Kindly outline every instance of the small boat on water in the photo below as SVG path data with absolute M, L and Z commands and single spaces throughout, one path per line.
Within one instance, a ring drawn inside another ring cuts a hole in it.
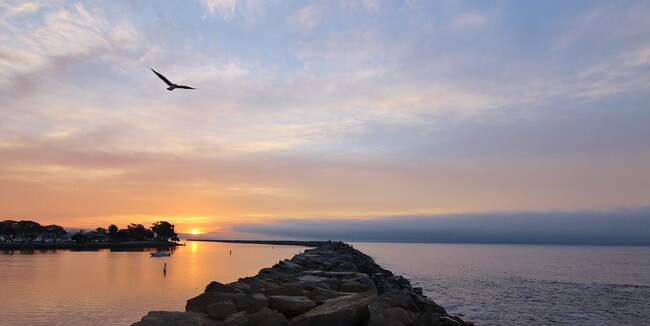
M 168 252 L 164 252 L 158 251 L 157 252 L 153 252 L 149 254 L 153 257 L 166 257 L 171 255 L 172 254 Z

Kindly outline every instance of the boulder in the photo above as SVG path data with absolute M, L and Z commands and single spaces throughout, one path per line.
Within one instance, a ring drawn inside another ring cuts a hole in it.
M 418 324 L 418 316 L 417 314 L 402 308 L 396 307 L 392 307 L 384 303 L 376 302 L 372 302 L 368 307 L 370 315 L 370 319 L 368 323 L 369 326 L 406 325 L 413 326 Z
M 220 326 L 247 326 L 249 325 L 249 321 L 248 317 L 245 312 L 242 311 L 231 315 L 223 321 L 224 322 L 218 325 Z
M 303 276 L 298 276 L 299 283 L 303 288 L 304 289 L 308 289 L 305 287 L 316 287 L 330 290 L 331 288 L 328 282 L 330 280 L 327 278 L 318 276 L 310 275 L 301 275 Z
M 182 312 L 160 311 L 151 311 L 138 322 L 132 324 L 132 326 L 217 326 L 217 322 L 209 318 L 205 314 L 193 312 Z
M 268 307 L 268 298 L 264 295 L 260 293 L 254 293 L 256 294 L 251 294 L 239 297 L 235 299 L 234 303 L 237 311 L 245 311 L 250 314 L 254 313 L 264 308 Z
M 228 285 L 226 285 L 216 281 L 212 282 L 206 286 L 206 288 L 204 292 L 215 292 L 234 293 L 242 293 L 242 291 L 238 289 Z
M 291 320 L 289 326 L 330 325 L 358 325 L 365 324 L 369 319 L 369 314 L 368 305 L 377 300 L 377 295 L 371 292 L 355 294 L 329 300 L 317 307 Z
M 423 309 L 418 306 L 413 300 L 411 295 L 404 291 L 395 290 L 391 290 L 379 296 L 379 301 L 388 305 L 392 307 L 399 307 L 404 308 L 411 311 L 417 312 Z
M 341 292 L 358 293 L 369 291 L 374 291 L 375 289 L 374 284 L 370 285 L 357 282 L 355 281 L 345 280 L 340 283 L 339 287 L 339 291 Z
M 332 271 L 343 272 L 352 271 L 356 271 L 357 269 L 356 265 L 348 261 L 342 261 L 336 266 L 331 269 Z
M 317 306 L 315 302 L 305 297 L 291 296 L 270 296 L 269 299 L 269 308 L 277 311 L 283 314 L 288 318 L 291 318 L 304 313 Z
M 264 308 L 253 314 L 248 315 L 249 325 L 254 326 L 282 326 L 287 325 L 288 321 L 286 317 L 282 314 L 276 311 L 272 310 L 268 308 Z
M 322 304 L 327 300 L 341 296 L 339 293 L 328 289 L 324 289 L 317 287 L 311 287 L 305 291 L 305 296 L 314 301 L 318 304 Z
M 188 300 L 186 304 L 185 310 L 188 311 L 207 313 L 207 306 L 213 303 L 219 302 L 225 300 L 229 300 L 236 304 L 237 299 L 248 295 L 241 293 L 234 293 L 212 292 L 205 292 L 194 298 Z
M 289 260 L 285 260 L 281 261 L 276 265 L 280 268 L 287 269 L 295 273 L 299 272 L 302 268 L 302 266 L 293 262 L 292 262 Z
M 209 316 L 216 319 L 223 320 L 232 314 L 237 312 L 234 304 L 231 300 L 224 300 L 213 303 L 206 306 L 206 310 L 208 315 Z
M 287 284 L 281 285 L 277 287 L 268 289 L 265 292 L 266 295 L 270 297 L 271 296 L 305 296 L 303 289 L 299 283 L 289 283 Z

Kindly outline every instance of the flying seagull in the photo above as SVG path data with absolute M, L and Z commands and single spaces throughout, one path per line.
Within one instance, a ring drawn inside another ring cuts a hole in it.
M 150 68 L 153 72 L 169 86 L 167 89 L 167 90 L 171 91 L 177 88 L 184 89 L 190 89 L 195 90 L 195 88 L 187 86 L 182 85 L 178 85 L 170 82 L 166 77 L 152 69 L 153 68 Z

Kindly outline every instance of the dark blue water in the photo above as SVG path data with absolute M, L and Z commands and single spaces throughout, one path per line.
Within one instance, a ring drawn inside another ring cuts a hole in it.
M 554 246 L 442 244 L 410 244 L 354 243 L 354 247 L 372 256 L 380 265 L 411 280 L 413 285 L 423 287 L 425 294 L 453 314 L 481 325 L 650 325 L 650 247 Z

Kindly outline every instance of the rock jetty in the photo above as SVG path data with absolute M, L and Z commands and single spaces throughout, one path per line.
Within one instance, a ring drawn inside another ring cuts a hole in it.
M 380 267 L 370 257 L 342 242 L 325 242 L 314 249 L 310 249 L 289 259 L 284 260 L 269 268 L 262 269 L 256 276 L 243 278 L 227 285 L 214 281 L 208 285 L 203 293 L 187 301 L 185 312 L 152 311 L 132 326 L 177 325 L 236 326 L 257 325 L 269 326 L 348 325 L 428 325 L 453 326 L 474 325 L 448 314 L 443 308 L 424 296 L 421 289 L 412 287 L 408 280 Z

